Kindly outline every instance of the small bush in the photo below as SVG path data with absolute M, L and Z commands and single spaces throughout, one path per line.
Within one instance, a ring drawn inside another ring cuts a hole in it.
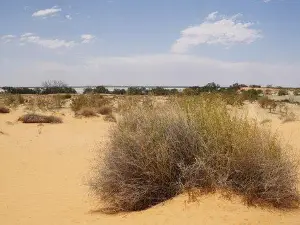
M 105 106 L 101 106 L 101 107 L 97 109 L 97 112 L 102 115 L 108 115 L 112 113 L 112 108 L 110 106 L 104 105 Z
M 76 112 L 83 108 L 87 108 L 85 107 L 92 108 L 99 108 L 109 103 L 108 99 L 105 99 L 103 96 L 95 94 L 91 94 L 89 95 L 81 95 L 73 99 L 72 98 L 71 109 L 75 112 Z
M 278 96 L 283 96 L 288 95 L 288 91 L 285 89 L 280 89 L 278 92 Z
M 5 113 L 10 113 L 10 109 L 6 107 L 2 106 L 0 106 L 0 113 L 7 114 Z
M 24 123 L 54 123 L 52 124 L 58 123 L 62 123 L 62 119 L 58 117 L 52 116 L 48 116 L 36 114 L 26 114 L 18 119 L 18 121 L 20 121 Z
M 64 99 L 71 99 L 72 97 L 72 95 L 70 94 L 64 94 L 66 95 L 62 95 L 61 98 Z
M 106 147 L 104 160 L 100 159 L 90 185 L 92 192 L 105 203 L 107 208 L 115 212 L 122 211 L 132 211 L 145 209 L 194 188 L 207 191 L 213 191 L 218 189 L 232 191 L 244 197 L 245 201 L 249 204 L 271 205 L 277 207 L 291 207 L 298 206 L 300 199 L 297 190 L 297 166 L 285 153 L 285 147 L 280 144 L 276 136 L 272 135 L 270 131 L 262 129 L 256 122 L 249 121 L 246 117 L 238 116 L 227 110 L 227 104 L 219 98 L 206 100 L 206 98 L 183 98 L 174 103 L 145 109 L 146 108 L 137 106 L 122 114 L 117 126 L 113 127 L 110 133 L 110 140 Z
M 258 104 L 263 108 L 265 109 L 269 109 L 269 111 L 270 113 L 275 111 L 278 105 L 276 102 L 277 101 L 272 100 L 267 97 L 263 97 L 258 100 Z
M 16 107 L 22 104 L 24 104 L 25 100 L 22 96 L 23 95 L 17 94 L 6 94 L 4 98 L 4 104 L 9 106 Z
M 97 114 L 93 108 L 84 108 L 76 112 L 76 116 L 91 117 L 96 117 L 97 115 Z
M 300 89 L 297 89 L 293 91 L 293 93 L 295 96 L 299 96 L 300 94 Z
M 283 123 L 292 122 L 296 121 L 297 119 L 296 114 L 292 112 L 290 112 L 286 114 L 282 114 L 280 117 L 280 119 L 281 119 Z

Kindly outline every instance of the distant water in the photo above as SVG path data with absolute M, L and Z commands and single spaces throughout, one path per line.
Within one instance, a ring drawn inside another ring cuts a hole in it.
M 110 91 L 112 91 L 116 89 L 122 89 L 126 90 L 131 86 L 104 86 Z M 181 91 L 185 88 L 187 88 L 188 87 L 178 86 L 160 86 L 166 89 L 178 89 L 176 90 Z M 75 89 L 77 93 L 82 94 L 85 88 L 87 88 L 87 86 L 70 86 Z M 156 87 L 158 86 L 136 86 L 139 87 L 145 87 L 147 89 L 151 89 Z M 4 92 L 4 90 L 0 88 L 0 93 L 3 92 Z M 97 86 L 88 86 L 91 88 L 95 88 Z M 38 87 L 27 87 L 33 89 Z
M 114 91 L 116 89 L 122 89 L 126 90 L 130 87 L 128 86 L 104 86 L 110 91 Z M 170 86 L 165 86 L 162 88 L 169 89 L 177 89 L 178 91 L 182 91 L 182 90 L 187 87 Z M 84 90 L 87 87 L 73 87 L 76 91 L 77 93 L 82 94 Z M 145 86 L 146 89 L 151 89 L 156 87 L 158 86 Z M 91 86 L 91 88 L 96 88 L 92 86 Z

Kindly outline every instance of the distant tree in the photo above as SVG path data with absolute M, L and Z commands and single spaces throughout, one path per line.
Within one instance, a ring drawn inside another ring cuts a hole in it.
M 213 82 L 212 82 L 210 83 L 209 83 L 203 87 L 202 88 L 202 92 L 215 92 L 219 90 L 220 87 L 221 86 Z
M 16 94 L 38 94 L 40 93 L 40 89 L 35 88 L 35 89 L 28 88 L 18 87 L 4 87 L 1 89 L 3 89 L 5 93 Z
M 42 94 L 53 94 L 64 93 L 75 94 L 77 93 L 76 90 L 71 87 L 67 87 L 69 86 L 62 81 L 52 80 L 50 81 L 46 81 L 42 83 Z
M 110 93 L 108 89 L 103 86 L 98 86 L 92 91 L 95 93 L 109 94 Z
M 265 86 L 268 88 L 273 88 L 273 86 L 269 84 L 270 85 Z
M 148 92 L 146 88 L 144 87 L 129 87 L 127 91 L 127 94 L 130 95 L 143 95 L 148 94 Z
M 236 91 L 239 90 L 244 87 L 247 87 L 247 85 L 243 84 L 235 83 L 229 86 L 231 87 L 228 88 L 232 89 L 235 89 Z
M 150 90 L 150 92 L 151 94 L 159 96 L 169 95 L 170 93 L 171 92 L 167 89 L 161 87 L 157 87 Z
M 248 87 L 255 88 L 261 88 L 261 85 L 251 85 Z
M 83 94 L 89 94 L 93 93 L 94 89 L 90 87 L 86 87 L 88 88 L 84 88 Z
M 280 89 L 278 92 L 278 96 L 283 96 L 288 95 L 288 90 L 284 89 Z
M 112 94 L 119 95 L 125 95 L 126 94 L 126 90 L 124 89 L 114 89 L 112 92 Z

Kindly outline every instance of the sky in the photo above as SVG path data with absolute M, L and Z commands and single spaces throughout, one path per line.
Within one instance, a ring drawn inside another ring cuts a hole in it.
M 300 0 L 147 0 L 22 0 L 0 0 L 0 86 L 40 86 L 44 80 L 60 80 L 72 86 L 121 85 L 201 86 L 212 81 L 224 86 L 237 83 L 300 87 Z

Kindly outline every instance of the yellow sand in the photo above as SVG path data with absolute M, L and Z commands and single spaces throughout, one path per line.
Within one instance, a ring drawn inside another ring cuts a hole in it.
M 102 141 L 107 138 L 107 132 L 112 123 L 104 122 L 102 118 L 82 119 L 73 118 L 71 112 L 63 111 L 64 124 L 51 125 L 23 124 L 15 121 L 23 112 L 19 110 L 6 115 L 0 114 L 0 225 L 39 225 L 104 224 L 134 224 L 138 225 L 145 224 L 181 224 L 231 224 L 283 224 L 296 225 L 300 224 L 300 210 L 295 210 L 291 212 L 274 211 L 246 206 L 238 199 L 227 200 L 217 194 L 213 194 L 199 198 L 198 202 L 188 203 L 186 195 L 179 196 L 174 199 L 145 211 L 127 214 L 109 215 L 94 212 L 97 208 L 94 201 L 88 194 L 87 180 L 92 160 L 95 155 L 95 151 Z M 294 122 L 283 124 L 278 120 L 277 115 L 271 115 L 255 106 L 249 105 L 249 115 L 260 119 L 271 118 L 272 122 L 268 124 L 280 133 L 284 139 L 300 150 L 300 122 Z M 300 160 L 300 152 L 295 152 L 297 156 Z M 293 110 L 299 111 L 299 108 Z

